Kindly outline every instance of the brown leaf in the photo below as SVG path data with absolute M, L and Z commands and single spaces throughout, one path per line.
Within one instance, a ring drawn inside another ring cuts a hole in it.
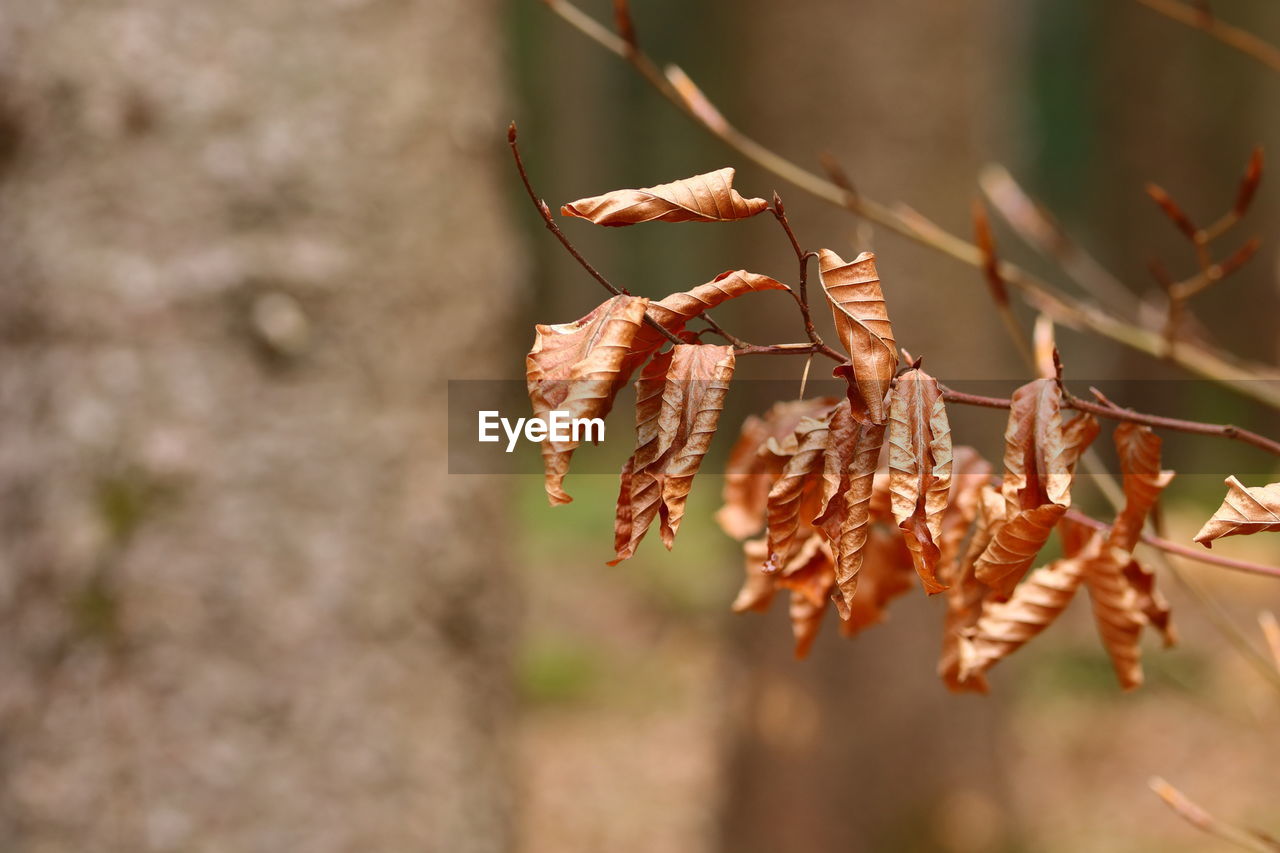
M 731 607 L 733 612 L 740 613 L 750 610 L 762 612 L 767 610 L 773 598 L 776 589 L 775 576 L 764 572 L 763 567 L 768 551 L 766 541 L 762 538 L 743 542 L 745 579 Z
M 842 505 L 833 500 L 845 490 L 847 475 L 846 469 L 855 448 L 859 432 L 859 425 L 852 415 L 848 399 L 841 401 L 829 414 L 829 432 L 827 444 L 823 452 L 822 482 L 818 505 L 818 514 L 813 520 L 814 524 L 820 526 L 830 517 L 838 513 Z
M 816 544 L 800 566 L 783 572 L 777 579 L 777 586 L 790 590 L 789 615 L 795 642 L 794 653 L 798 660 L 807 656 L 818 633 L 822 619 L 825 614 L 834 583 L 834 573 L 831 551 L 820 538 L 814 535 L 810 541 Z
M 843 619 L 847 620 L 854 604 L 858 585 L 858 578 L 864 562 L 871 521 L 871 501 L 874 489 L 874 482 L 886 430 L 883 425 L 861 424 L 845 467 L 842 492 L 836 500 L 842 506 L 836 533 L 836 581 L 839 586 L 837 606 Z
M 972 447 L 961 445 L 953 448 L 952 482 L 946 510 L 943 516 L 941 537 L 938 544 L 940 552 L 938 574 L 941 582 L 950 583 L 956 568 L 956 561 L 960 554 L 960 548 L 970 528 L 978 518 L 981 505 L 981 494 L 990 481 L 991 465 Z
M 990 542 L 995 530 L 1004 520 L 1005 502 L 1001 493 L 987 482 L 976 491 L 976 524 L 964 557 L 949 580 L 946 596 L 948 610 L 944 622 L 942 649 L 937 670 L 947 687 L 954 692 L 970 691 L 984 693 L 989 689 L 985 675 L 980 672 L 968 673 L 961 678 L 961 640 L 977 623 L 990 590 L 976 579 L 974 572 L 975 564 Z
M 576 322 L 556 325 L 537 325 L 534 345 L 526 359 L 526 379 L 534 417 L 545 421 L 551 411 L 567 411 L 572 418 L 604 418 L 611 408 L 617 392 L 627 378 L 621 371 L 649 303 L 647 299 L 620 295 L 610 299 Z M 554 442 L 547 440 L 542 443 L 546 492 L 552 505 L 567 503 L 573 499 L 561 487 L 577 442 Z
M 693 481 L 717 428 L 725 397 L 734 372 L 735 360 L 732 346 L 684 345 L 676 347 L 667 376 L 668 387 L 674 385 L 679 388 L 680 424 L 668 450 L 669 457 L 664 466 L 662 491 L 663 519 L 661 532 L 664 544 L 670 550 L 683 517 L 685 503 Z M 663 405 L 669 405 L 665 393 Z
M 1211 548 L 1214 540 L 1228 536 L 1280 531 L 1280 483 L 1269 484 L 1261 487 L 1246 487 L 1231 475 L 1225 482 L 1228 487 L 1228 493 L 1222 505 L 1196 535 L 1193 540 Z
M 1125 497 L 1125 507 L 1117 517 L 1110 533 L 1110 544 L 1131 553 L 1138 542 L 1147 516 L 1162 492 L 1174 476 L 1174 471 L 1162 471 L 1160 462 L 1162 441 L 1150 427 L 1122 421 L 1115 429 L 1113 435 L 1119 458 Z
M 805 417 L 819 417 L 838 403 L 834 398 L 811 398 L 777 403 L 762 417 L 750 416 L 744 421 L 739 438 L 730 453 L 723 491 L 723 505 L 716 515 L 716 520 L 729 536 L 742 540 L 759 533 L 765 526 L 767 496 L 794 449 L 779 455 L 766 446 L 771 437 L 775 442 L 794 437 L 794 430 Z
M 1162 637 L 1163 645 L 1167 648 L 1177 644 L 1177 633 L 1171 621 L 1171 609 L 1169 603 L 1156 586 L 1156 577 L 1153 571 L 1140 563 L 1137 559 L 1130 557 L 1123 570 L 1123 574 L 1136 595 L 1135 604 L 1146 618 L 1147 622 L 1158 630 Z
M 1079 559 L 1062 559 L 1054 562 L 1031 573 L 1007 601 L 986 600 L 975 626 L 963 632 L 958 644 L 958 680 L 961 684 L 985 673 L 994 665 L 1020 648 L 1058 618 L 1070 602 L 1084 574 Z
M 1127 690 L 1140 686 L 1143 681 L 1139 640 L 1146 619 L 1138 608 L 1137 595 L 1123 572 L 1130 558 L 1125 551 L 1106 545 L 1100 537 L 1096 537 L 1094 546 L 1087 549 L 1080 559 L 1086 585 L 1089 591 L 1098 630 L 1122 687 Z
M 901 536 L 891 536 L 872 528 L 863 551 L 864 559 L 853 601 L 849 604 L 847 613 L 842 611 L 841 631 L 846 636 L 851 637 L 887 619 L 886 609 L 889 602 L 911 590 L 915 584 L 915 572 L 910 552 Z M 832 597 L 839 608 L 843 598 L 837 593 Z
M 834 252 L 824 249 L 819 253 L 819 269 L 821 284 L 831 306 L 838 335 L 851 360 L 850 364 L 835 371 L 849 381 L 849 392 L 855 418 L 885 424 L 886 412 L 884 400 L 898 364 L 897 349 L 876 267 L 874 253 L 864 253 L 848 264 Z
M 974 569 L 977 579 L 991 588 L 998 599 L 1007 599 L 1030 566 L 1070 504 L 1070 489 L 1075 467 L 1081 453 L 1097 433 L 1097 421 L 1082 415 L 1076 418 L 1064 428 L 1061 417 L 1062 389 L 1052 380 L 1038 378 L 1016 390 L 1012 397 L 1007 429 L 1002 490 L 1006 503 L 1005 522 L 995 531 L 991 542 Z
M 654 357 L 644 369 L 636 383 L 636 448 L 623 471 L 623 478 L 630 490 L 620 494 L 615 525 L 615 542 L 616 558 L 608 564 L 614 565 L 632 556 L 660 509 L 662 492 L 660 439 L 662 406 L 667 374 L 674 352 L 669 350 Z
M 888 428 L 890 483 L 893 517 L 903 532 L 917 571 L 928 594 L 934 594 L 947 588 L 936 577 L 942 521 L 950 488 L 953 463 L 950 430 L 943 399 L 935 379 L 917 368 L 909 370 L 899 377 L 892 396 Z
M 670 183 L 647 188 L 617 190 L 600 196 L 581 199 L 565 205 L 561 208 L 562 215 L 587 219 L 598 225 L 623 226 L 652 221 L 677 222 L 718 222 L 738 220 L 756 215 L 767 209 L 768 202 L 759 198 L 745 199 L 732 188 L 735 172 L 734 168 L 726 167 L 710 173 L 697 175 Z
M 799 446 L 786 464 L 779 479 L 770 490 L 767 501 L 769 557 L 766 563 L 766 571 L 777 571 L 787 560 L 801 521 L 807 522 L 815 516 L 820 493 L 821 472 L 830 430 L 829 420 L 825 415 L 822 419 L 804 418 L 794 432 Z

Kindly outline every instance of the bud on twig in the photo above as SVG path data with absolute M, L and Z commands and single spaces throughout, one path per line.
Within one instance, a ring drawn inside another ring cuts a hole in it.
M 1150 182 L 1146 187 L 1146 192 L 1165 214 L 1184 235 L 1194 243 L 1198 240 L 1199 229 L 1163 188 Z
M 1241 182 L 1233 210 L 1235 216 L 1240 217 L 1244 215 L 1250 206 L 1261 180 L 1263 171 L 1263 152 L 1261 146 L 1256 146 L 1253 150 L 1243 178 Z

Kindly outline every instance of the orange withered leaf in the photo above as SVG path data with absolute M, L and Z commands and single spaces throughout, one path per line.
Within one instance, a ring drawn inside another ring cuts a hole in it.
M 991 465 L 972 447 L 961 445 L 953 448 L 952 482 L 946 509 L 943 516 L 941 537 L 938 543 L 940 552 L 938 572 L 939 578 L 943 583 L 950 583 L 965 536 L 978 518 L 981 506 L 981 494 L 990 481 Z
M 1007 601 L 999 601 L 989 598 L 983 604 L 979 618 L 974 626 L 963 631 L 958 641 L 956 679 L 961 685 L 983 675 L 993 666 L 1034 638 L 1060 616 L 1070 602 L 1082 579 L 1083 572 L 1080 559 L 1061 559 L 1032 572 Z
M 804 417 L 819 417 L 838 403 L 834 398 L 811 398 L 777 403 L 762 417 L 750 416 L 744 420 L 739 438 L 730 452 L 723 490 L 723 505 L 716 515 L 716 520 L 728 535 L 739 540 L 753 536 L 764 529 L 768 494 L 795 448 L 783 448 L 777 443 L 784 441 L 794 442 L 794 431 Z
M 844 473 L 843 492 L 834 500 L 842 504 L 836 539 L 836 581 L 839 586 L 837 605 L 844 619 L 853 607 L 858 586 L 858 578 L 864 563 L 871 522 L 871 501 L 874 489 L 874 479 L 886 431 L 885 426 L 867 423 L 859 425 Z
M 741 613 L 750 610 L 763 612 L 767 610 L 773 598 L 776 589 L 775 576 L 764 572 L 763 566 L 768 554 L 767 542 L 762 538 L 744 542 L 743 547 L 745 576 L 743 584 L 731 606 L 732 612 Z
M 1123 569 L 1124 576 L 1135 593 L 1135 606 L 1143 613 L 1148 623 L 1161 633 L 1164 647 L 1171 647 L 1177 643 L 1177 633 L 1171 621 L 1171 609 L 1169 603 L 1156 586 L 1156 577 L 1154 572 L 1131 556 Z
M 792 560 L 799 565 L 785 569 L 776 579 L 777 586 L 790 591 L 789 615 L 795 642 L 794 653 L 798 660 L 807 656 L 817 635 L 828 605 L 834 581 L 834 572 L 831 552 L 825 541 L 815 535 L 806 542 L 802 559 Z
M 1113 436 L 1119 459 L 1125 497 L 1125 506 L 1116 519 L 1109 536 L 1111 545 L 1131 553 L 1140 538 L 1147 515 L 1158 500 L 1160 494 L 1174 476 L 1174 472 L 1161 469 L 1161 438 L 1148 426 L 1123 421 L 1115 428 Z
M 933 378 L 916 367 L 899 376 L 892 395 L 888 427 L 890 482 L 893 516 L 912 552 L 914 564 L 927 592 L 932 595 L 946 588 L 935 575 L 940 555 L 939 541 L 951 483 L 953 458 L 950 429 L 941 392 Z
M 862 253 L 852 262 L 847 263 L 833 251 L 824 249 L 819 254 L 819 273 L 822 286 L 832 310 L 838 335 L 850 358 L 850 365 L 836 369 L 836 374 L 848 379 L 850 397 L 855 418 L 882 424 L 886 420 L 885 398 L 898 364 L 897 350 L 873 253 Z
M 598 225 L 623 226 L 653 221 L 673 222 L 721 222 L 738 220 L 756 215 L 767 209 L 768 202 L 759 198 L 745 198 L 732 188 L 735 172 L 731 166 L 715 171 L 647 188 L 618 190 L 599 196 L 581 199 L 565 205 L 561 208 L 562 215 L 587 219 Z
M 636 383 L 636 448 L 623 470 L 623 489 L 619 497 L 615 526 L 615 541 L 616 559 L 609 564 L 614 565 L 632 556 L 660 509 L 662 491 L 660 437 L 663 394 L 666 387 L 667 372 L 673 357 L 673 350 L 656 355 L 643 370 Z
M 1070 505 L 1070 489 L 1076 463 L 1088 443 L 1097 435 L 1097 422 L 1080 415 L 1064 428 L 1061 416 L 1062 390 L 1052 379 L 1037 379 L 1017 389 L 1013 394 L 1007 427 L 1002 490 L 1006 504 L 1006 516 L 974 569 L 977 579 L 992 588 L 997 598 L 1008 598 L 1039 552 Z
M 534 345 L 526 358 L 526 379 L 534 417 L 545 421 L 552 410 L 566 411 L 571 418 L 603 418 L 608 414 L 617 392 L 627 377 L 621 372 L 649 303 L 648 299 L 620 295 L 606 301 L 580 320 L 566 324 L 537 326 Z M 567 503 L 572 499 L 561 486 L 577 441 L 555 442 L 548 439 L 542 446 L 546 492 L 552 505 Z
M 821 418 L 804 418 L 796 428 L 797 449 L 787 462 L 779 478 L 770 491 L 767 500 L 769 557 L 766 563 L 766 571 L 778 571 L 787 560 L 792 545 L 802 521 L 807 523 L 816 515 L 817 505 L 821 495 L 821 474 L 830 430 L 829 413 Z
M 663 472 L 662 505 L 664 509 L 661 532 L 665 546 L 671 548 L 684 513 L 684 506 L 695 476 L 717 428 L 724 401 L 736 365 L 732 346 L 683 345 L 675 347 L 667 376 L 668 387 L 676 386 L 679 390 L 679 425 L 667 451 L 670 455 Z M 664 393 L 663 408 L 669 404 Z
M 910 551 L 901 536 L 892 536 L 872 528 L 863 550 L 863 565 L 858 577 L 858 587 L 851 603 L 845 604 L 843 596 L 837 591 L 831 596 L 843 620 L 840 627 L 844 636 L 851 637 L 866 629 L 882 622 L 887 618 L 887 606 L 894 599 L 910 591 L 915 585 L 916 576 Z
M 1146 620 L 1138 606 L 1137 594 L 1124 574 L 1124 569 L 1129 561 L 1129 555 L 1121 549 L 1111 547 L 1096 536 L 1094 542 L 1079 558 L 1087 588 L 1089 592 L 1099 633 L 1122 687 L 1127 690 L 1142 685 L 1143 679 L 1139 638 Z
M 975 577 L 974 570 L 975 564 L 990 542 L 996 528 L 1004 521 L 1005 501 L 999 491 L 987 482 L 980 486 L 975 496 L 976 523 L 963 559 L 946 580 L 950 587 L 946 590 L 947 611 L 944 621 L 942 648 L 937 670 L 947 687 L 954 692 L 987 692 L 989 688 L 985 675 L 981 672 L 961 674 L 961 640 L 977 623 L 990 590 Z
M 1261 487 L 1245 487 L 1235 476 L 1229 476 L 1225 482 L 1228 487 L 1228 493 L 1222 505 L 1196 535 L 1193 540 L 1211 548 L 1214 540 L 1228 536 L 1280 531 L 1280 483 L 1269 484 Z
M 821 490 L 818 502 L 817 516 L 813 520 L 814 524 L 820 526 L 829 518 L 839 512 L 841 505 L 832 502 L 844 491 L 846 479 L 846 467 L 853 452 L 858 434 L 858 422 L 853 418 L 847 398 L 833 408 L 828 416 L 829 426 L 828 440 L 823 455 Z

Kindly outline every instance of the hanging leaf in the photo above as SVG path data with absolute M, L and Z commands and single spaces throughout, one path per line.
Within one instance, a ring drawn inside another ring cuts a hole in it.
M 1100 537 L 1095 537 L 1095 544 L 1080 557 L 1086 586 L 1089 592 L 1099 633 L 1121 685 L 1126 690 L 1141 686 L 1143 679 L 1139 638 L 1146 620 L 1138 606 L 1137 595 L 1124 574 L 1124 567 L 1129 561 L 1129 555 L 1122 550 L 1107 546 Z
M 687 496 L 717 427 L 724 401 L 736 365 L 732 346 L 683 345 L 675 347 L 667 378 L 668 386 L 675 385 L 681 389 L 680 424 L 669 451 L 670 457 L 664 467 L 662 493 L 662 504 L 665 509 L 661 533 L 665 547 L 671 548 L 682 519 Z
M 1280 482 L 1260 487 L 1246 487 L 1231 475 L 1225 482 L 1228 487 L 1228 493 L 1222 505 L 1196 535 L 1193 540 L 1211 548 L 1214 540 L 1228 536 L 1280 531 Z
M 943 516 L 941 537 L 938 544 L 940 553 L 938 575 L 942 583 L 951 583 L 951 577 L 955 572 L 961 546 L 969 530 L 978 518 L 980 511 L 982 490 L 990 483 L 991 465 L 972 447 L 961 445 L 953 449 L 952 481 L 946 509 Z
M 986 600 L 975 626 L 963 632 L 958 643 L 958 681 L 962 684 L 986 673 L 991 667 L 1011 654 L 1040 633 L 1061 615 L 1069 603 L 1082 579 L 1082 568 L 1079 559 L 1062 559 L 1054 562 L 1031 573 L 1007 601 Z
M 1119 459 L 1126 505 L 1116 519 L 1110 534 L 1110 544 L 1131 553 L 1139 540 L 1147 516 L 1162 492 L 1174 476 L 1174 472 L 1162 470 L 1160 461 L 1162 440 L 1147 426 L 1122 421 L 1115 429 L 1113 436 Z
M 777 571 L 786 561 L 802 519 L 806 522 L 816 515 L 817 502 L 820 498 L 822 465 L 830 430 L 828 416 L 821 419 L 807 418 L 801 421 L 794 433 L 799 447 L 787 462 L 780 477 L 768 494 L 767 501 L 769 557 L 766 563 L 766 571 Z
M 783 572 L 777 579 L 778 587 L 790 590 L 789 614 L 795 643 L 794 654 L 797 659 L 804 659 L 808 654 L 818 634 L 834 583 L 834 572 L 831 551 L 818 535 L 809 540 L 814 545 L 798 568 Z
M 744 564 L 744 582 L 731 606 L 732 612 L 741 613 L 749 610 L 763 612 L 768 609 L 776 590 L 775 576 L 764 572 L 763 566 L 768 554 L 767 542 L 762 538 L 743 542 Z
M 776 443 L 786 440 L 793 442 L 796 428 L 805 417 L 820 417 L 836 405 L 837 399 L 826 397 L 776 403 L 763 417 L 750 416 L 744 421 L 739 438 L 730 453 L 723 491 L 723 505 L 716 515 L 716 520 L 729 536 L 741 540 L 756 535 L 765 527 L 767 496 L 796 447 L 784 448 Z M 768 447 L 771 438 L 775 443 Z
M 882 622 L 887 618 L 887 606 L 894 599 L 908 592 L 914 587 L 916 577 L 911 554 L 902 537 L 888 535 L 873 527 L 863 549 L 863 564 L 859 574 L 856 593 L 846 609 L 842 605 L 844 598 L 837 592 L 831 597 L 842 614 L 841 632 L 851 638 L 864 630 Z
M 914 564 L 927 592 L 932 595 L 946 588 L 936 577 L 942 516 L 946 508 L 950 488 L 953 463 L 950 430 L 943 400 L 936 380 L 916 367 L 899 376 L 893 391 L 888 428 L 890 479 L 893 515 L 911 550 Z
M 726 167 L 716 171 L 648 188 L 616 190 L 600 196 L 581 199 L 565 205 L 561 208 L 562 215 L 587 219 L 598 225 L 623 226 L 652 221 L 673 222 L 719 222 L 739 220 L 757 215 L 768 208 L 768 202 L 759 198 L 745 199 L 732 188 L 735 172 L 734 168 Z
M 847 467 L 854 450 L 859 431 L 859 425 L 852 415 L 848 399 L 842 401 L 829 413 L 829 432 L 827 444 L 824 450 L 821 477 L 821 490 L 818 502 L 817 517 L 813 520 L 815 525 L 822 526 L 823 521 L 838 513 L 840 505 L 832 501 L 846 489 Z
M 882 425 L 862 424 L 857 431 L 853 447 L 846 464 L 843 481 L 843 490 L 834 502 L 842 505 L 836 534 L 836 581 L 839 586 L 837 603 L 842 619 L 847 620 L 853 607 L 858 586 L 858 578 L 864 562 L 872 515 L 871 506 L 876 474 L 886 429 Z
M 621 371 L 649 303 L 647 299 L 616 295 L 573 324 L 537 325 L 534 346 L 526 358 L 526 379 L 534 417 L 545 421 L 551 411 L 566 411 L 571 418 L 603 418 L 608 414 L 617 392 L 627 378 Z M 573 500 L 561 487 L 577 442 L 554 442 L 547 440 L 542 443 L 546 492 L 551 505 L 567 503 Z
M 977 579 L 991 588 L 998 599 L 1008 599 L 1070 505 L 1070 488 L 1076 462 L 1088 443 L 1097 433 L 1097 422 L 1077 417 L 1064 432 L 1061 416 L 1062 391 L 1054 380 L 1037 379 L 1017 389 L 1012 397 L 1006 436 L 1002 490 L 1006 503 L 1006 518 L 975 567 Z
M 1148 623 L 1161 633 L 1163 645 L 1167 648 L 1177 644 L 1177 634 L 1171 620 L 1171 609 L 1169 603 L 1156 586 L 1156 577 L 1153 571 L 1140 563 L 1137 559 L 1130 557 L 1124 567 L 1123 573 L 1130 586 L 1135 592 L 1135 606 L 1142 612 Z
M 832 310 L 838 335 L 850 358 L 850 364 L 836 369 L 836 374 L 848 380 L 850 397 L 855 418 L 879 424 L 885 423 L 886 413 L 884 401 L 898 364 L 897 350 L 873 254 L 864 252 L 849 264 L 834 252 L 824 249 L 819 254 L 819 273 L 822 286 Z
M 937 670 L 947 687 L 954 692 L 968 691 L 986 693 L 990 687 L 983 672 L 967 673 L 961 678 L 961 640 L 977 623 L 990 590 L 977 580 L 974 571 L 975 564 L 990 542 L 994 531 L 1004 520 L 1005 502 L 1001 493 L 987 482 L 977 490 L 975 505 L 976 520 L 974 531 L 962 560 L 947 581 L 950 585 L 946 593 L 947 613 L 944 622 L 942 649 Z
M 636 448 L 623 470 L 624 491 L 620 494 L 615 523 L 615 542 L 616 558 L 608 564 L 614 565 L 632 556 L 660 509 L 662 490 L 660 471 L 662 456 L 660 449 L 661 417 L 668 370 L 673 359 L 673 351 L 667 351 L 654 357 L 644 369 L 636 383 Z

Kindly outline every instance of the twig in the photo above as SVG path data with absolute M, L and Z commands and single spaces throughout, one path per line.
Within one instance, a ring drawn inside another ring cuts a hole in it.
M 1173 20 L 1202 31 L 1226 45 L 1252 58 L 1274 71 L 1280 72 L 1280 50 L 1247 30 L 1225 23 L 1211 15 L 1207 15 L 1201 10 L 1176 0 L 1136 0 L 1140 4 Z
M 1272 611 L 1261 611 L 1258 617 L 1259 624 L 1275 663 L 1276 669 L 1280 672 L 1280 624 Z
M 977 248 L 917 215 L 913 216 L 849 191 L 791 162 L 725 123 L 709 123 L 642 51 L 630 51 L 626 43 L 567 0 L 542 0 L 545 5 L 571 25 L 608 50 L 627 60 L 660 94 L 743 157 L 818 198 L 845 209 L 969 265 L 979 268 L 982 259 Z M 1162 334 L 1128 323 L 1096 307 L 1071 298 L 1016 265 L 1003 261 L 999 270 L 1007 283 L 1022 292 L 1032 307 L 1051 316 L 1056 322 L 1077 329 L 1084 329 L 1156 358 L 1167 356 Z M 1269 374 L 1269 369 L 1242 365 L 1226 355 L 1203 346 L 1186 344 L 1170 356 L 1170 360 L 1192 373 L 1221 384 L 1276 408 L 1280 408 L 1280 386 L 1256 381 L 1257 376 Z
M 1275 853 L 1280 850 L 1280 844 L 1275 840 L 1256 832 L 1224 823 L 1216 818 L 1160 777 L 1152 777 L 1149 781 L 1150 788 L 1177 814 L 1193 826 L 1207 833 L 1244 849 L 1265 853 Z
M 1221 556 L 1202 549 L 1198 550 L 1187 547 L 1149 533 L 1144 533 L 1140 536 L 1142 542 L 1161 551 L 1199 562 L 1239 571 L 1276 578 L 1280 578 L 1280 568 Z M 1100 531 L 1108 531 L 1111 525 L 1088 516 L 1076 510 L 1068 510 L 1065 515 L 1073 521 Z
M 1009 300 L 1007 287 L 1001 274 L 993 236 L 985 208 L 980 199 L 975 198 L 972 204 L 972 212 L 976 243 L 982 255 L 982 270 L 988 285 L 989 291 L 1005 329 L 1023 361 L 1029 366 L 1035 367 L 1035 357 L 1026 339 L 1018 325 Z
M 784 231 L 795 254 L 799 265 L 799 275 L 798 294 L 793 292 L 801 312 L 805 330 L 810 341 L 817 345 L 823 345 L 823 341 L 817 331 L 812 319 L 807 290 L 808 260 L 814 253 L 803 250 L 788 221 L 783 203 L 779 195 L 775 191 L 771 211 Z

